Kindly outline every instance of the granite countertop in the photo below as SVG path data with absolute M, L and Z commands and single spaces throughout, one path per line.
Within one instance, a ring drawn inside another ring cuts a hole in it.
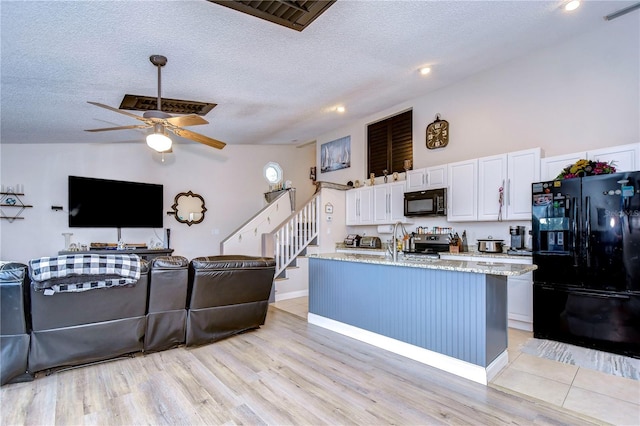
M 440 255 L 467 257 L 477 257 L 499 259 L 521 259 L 530 261 L 532 258 L 532 254 L 524 255 L 509 254 L 505 252 L 501 253 L 488 253 L 475 251 L 471 251 L 454 253 L 446 251 L 448 252 L 441 252 Z M 387 253 L 386 245 L 383 241 L 383 248 L 379 249 L 375 249 L 360 247 L 349 247 L 342 243 L 336 243 L 336 250 L 344 252 L 353 252 L 359 254 L 364 254 L 367 252 L 371 252 L 371 254 L 383 255 Z
M 489 253 L 474 251 L 469 251 L 467 252 L 461 252 L 457 253 L 447 252 L 441 252 L 442 255 L 456 256 L 467 257 L 479 257 L 494 258 L 523 259 L 529 259 L 533 258 L 531 254 L 527 255 L 522 255 L 510 254 L 505 252 L 501 253 Z
M 330 260 L 361 263 L 431 269 L 435 269 L 452 271 L 477 273 L 504 276 L 518 276 L 532 271 L 538 268 L 536 265 L 511 263 L 503 263 L 491 261 L 483 262 L 477 262 L 457 260 L 451 260 L 433 259 L 422 256 L 413 257 L 411 256 L 398 256 L 398 260 L 394 262 L 391 257 L 384 256 L 342 253 L 322 253 L 324 254 L 310 255 L 308 257 Z

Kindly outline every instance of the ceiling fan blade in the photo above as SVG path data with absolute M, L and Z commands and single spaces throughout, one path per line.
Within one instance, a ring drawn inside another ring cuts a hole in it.
M 138 129 L 142 129 L 151 127 L 151 125 L 150 125 L 144 124 L 146 125 L 135 125 L 121 126 L 105 128 L 91 129 L 85 129 L 85 131 L 90 132 L 97 132 L 106 131 L 117 130 Z
M 169 123 L 175 126 L 181 127 L 199 125 L 209 124 L 209 122 L 200 116 L 195 114 L 192 114 L 184 116 L 178 116 L 165 119 Z
M 90 101 L 86 101 L 89 103 L 93 105 L 97 106 L 125 115 L 138 120 L 148 122 L 148 120 L 144 118 L 139 116 L 107 105 L 95 102 Z
M 179 128 L 171 128 L 170 130 L 177 135 L 200 143 L 219 149 L 225 148 L 226 143 L 208 137 L 185 129 Z

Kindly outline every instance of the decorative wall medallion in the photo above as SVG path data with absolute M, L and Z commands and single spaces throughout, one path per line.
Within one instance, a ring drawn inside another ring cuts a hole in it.
M 426 147 L 429 149 L 433 149 L 442 148 L 448 145 L 449 137 L 449 123 L 445 120 L 440 120 L 440 114 L 436 114 L 436 118 L 435 121 L 428 125 L 426 131 Z

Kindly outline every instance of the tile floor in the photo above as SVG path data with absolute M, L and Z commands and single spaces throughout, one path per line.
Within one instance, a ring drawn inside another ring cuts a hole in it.
M 518 348 L 531 337 L 533 333 L 509 328 L 509 343 L 508 347 L 509 363 L 491 382 L 490 386 L 508 392 L 515 392 L 541 400 L 610 424 L 621 425 L 640 425 L 640 381 L 615 376 L 588 369 L 541 358 L 520 352 Z M 303 297 L 273 303 L 275 307 L 306 319 L 308 310 L 308 297 Z

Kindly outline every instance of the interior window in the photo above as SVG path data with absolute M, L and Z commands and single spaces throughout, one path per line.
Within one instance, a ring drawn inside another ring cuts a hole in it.
M 412 109 L 386 119 L 367 126 L 367 141 L 368 167 L 367 178 L 372 172 L 377 176 L 383 175 L 385 169 L 389 175 L 395 172 L 404 172 L 404 160 L 413 160 L 412 133 Z

